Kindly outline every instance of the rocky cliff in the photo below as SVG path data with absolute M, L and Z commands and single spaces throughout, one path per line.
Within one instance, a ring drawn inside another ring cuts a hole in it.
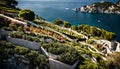
M 76 8 L 76 11 L 78 11 L 90 13 L 102 13 L 115 14 L 120 14 L 120 8 L 119 4 L 120 6 L 120 1 L 115 4 L 111 2 L 99 2 L 88 5 L 86 5 L 80 8 Z

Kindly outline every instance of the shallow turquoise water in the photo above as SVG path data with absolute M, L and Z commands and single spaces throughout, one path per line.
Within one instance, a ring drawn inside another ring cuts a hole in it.
M 109 31 L 115 32 L 117 34 L 117 38 L 116 38 L 119 42 L 120 40 L 120 29 L 119 31 L 120 27 L 119 29 L 120 25 L 120 15 L 110 14 L 92 14 L 86 13 L 76 12 L 71 9 L 73 9 L 77 7 L 81 7 L 81 6 L 95 2 L 99 1 L 97 0 L 89 1 L 89 2 L 84 0 L 80 2 L 76 1 L 69 2 L 65 1 L 67 2 L 62 1 L 58 2 L 59 1 L 24 1 L 20 0 L 18 6 L 19 7 L 22 9 L 24 8 L 28 8 L 32 10 L 37 14 L 41 16 L 47 20 L 52 22 L 53 21 L 56 19 L 60 19 L 65 20 L 69 22 L 73 25 L 86 24 L 98 27 L 103 28 Z M 110 0 L 113 1 L 115 0 Z

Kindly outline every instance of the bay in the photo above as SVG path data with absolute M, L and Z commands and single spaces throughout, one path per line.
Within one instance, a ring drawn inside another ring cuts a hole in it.
M 28 8 L 29 9 L 33 10 L 37 15 L 41 16 L 47 20 L 48 21 L 52 22 L 56 19 L 59 19 L 64 20 L 69 22 L 73 25 L 87 24 L 92 26 L 96 26 L 97 27 L 102 28 L 109 31 L 114 32 L 118 35 L 117 36 L 116 40 L 120 42 L 120 29 L 119 31 L 120 27 L 119 29 L 120 25 L 120 15 L 112 14 L 101 14 L 95 13 L 97 14 L 91 14 L 87 13 L 77 12 L 73 11 L 74 8 L 76 8 L 89 4 L 100 1 L 101 0 L 86 0 L 76 1 L 78 0 L 72 1 L 56 1 L 58 0 L 52 1 L 30 1 L 18 0 L 18 7 L 22 9 Z M 114 0 L 108 0 L 114 2 L 116 1 Z

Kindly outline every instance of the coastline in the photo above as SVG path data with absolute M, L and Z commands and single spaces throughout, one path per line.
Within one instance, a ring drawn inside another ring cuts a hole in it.
M 39 18 L 35 18 L 32 20 L 31 21 L 23 19 L 18 19 L 21 17 L 14 17 L 16 16 L 11 17 L 1 14 L 0 15 L 0 25 L 2 29 L 1 28 L 0 31 L 0 48 L 2 48 L 2 44 L 4 48 L 0 50 L 2 53 L 3 54 L 5 53 L 4 50 L 5 49 L 9 50 L 10 47 L 11 49 L 8 56 L 11 56 L 10 58 L 8 57 L 8 61 L 6 58 L 6 61 L 10 62 L 17 56 L 11 55 L 11 50 L 12 51 L 14 52 L 12 54 L 14 54 L 21 58 L 21 56 L 23 57 L 22 60 L 25 58 L 27 59 L 25 61 L 31 66 L 33 63 L 33 67 L 39 69 L 54 69 L 52 68 L 59 69 L 75 69 L 77 64 L 77 69 L 87 68 L 90 69 L 94 68 L 97 69 L 100 67 L 102 69 L 106 68 L 106 64 L 108 64 L 104 62 L 106 62 L 110 63 L 109 60 L 113 60 L 113 58 L 109 58 L 113 55 L 117 53 L 118 55 L 120 52 L 120 43 L 113 39 L 116 37 L 116 34 L 112 32 L 107 31 L 101 28 L 84 24 L 75 26 L 71 25 L 69 22 L 62 20 L 58 19 L 53 22 L 46 21 Z M 21 64 L 22 64 L 24 69 L 24 66 L 25 68 L 24 61 L 20 61 L 21 62 L 17 65 L 21 68 L 22 66 L 18 65 Z M 24 48 L 22 47 L 17 46 L 15 47 L 11 47 L 12 45 L 13 44 L 17 45 L 21 45 L 26 47 Z M 32 51 L 31 49 L 26 49 L 27 48 L 31 48 L 36 50 Z M 37 50 L 39 49 L 44 49 L 41 51 Z M 117 60 L 115 60 L 111 62 L 117 62 Z M 12 32 L 8 34 L 7 33 L 8 31 Z M 17 64 L 17 62 L 14 62 L 14 64 Z M 35 44 L 36 47 L 34 47 L 34 42 Z M 42 63 L 43 63 L 43 65 L 39 65 Z M 5 36 L 2 39 L 1 37 Z M 107 67 L 110 67 L 109 64 Z M 101 22 L 100 20 L 99 23 Z M 9 37 L 11 38 L 6 38 Z M 47 54 L 47 58 L 46 56 Z

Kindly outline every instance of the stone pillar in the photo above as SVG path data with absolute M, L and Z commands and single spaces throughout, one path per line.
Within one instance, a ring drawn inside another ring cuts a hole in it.
M 112 54 L 112 53 L 108 47 L 106 46 L 107 55 L 108 54 Z
M 116 51 L 115 49 L 116 52 L 120 52 L 120 43 L 117 42 Z

